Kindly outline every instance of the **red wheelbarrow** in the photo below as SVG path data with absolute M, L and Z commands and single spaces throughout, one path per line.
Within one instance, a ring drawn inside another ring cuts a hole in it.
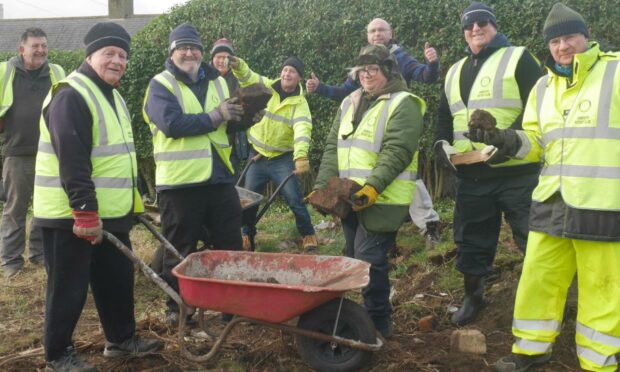
M 183 259 L 172 245 L 143 217 L 137 218 L 162 242 L 163 246 L 183 261 L 172 270 L 179 283 L 179 294 L 174 290 L 145 263 L 113 235 L 105 231 L 103 235 L 115 245 L 174 300 L 178 303 L 180 308 L 178 340 L 182 355 L 192 361 L 203 362 L 211 360 L 218 352 L 233 328 L 240 323 L 251 323 L 288 332 L 295 334 L 297 347 L 301 356 L 312 368 L 322 371 L 353 371 L 367 365 L 373 351 L 379 350 L 383 344 L 378 337 L 371 319 L 363 307 L 343 297 L 345 292 L 365 287 L 369 280 L 369 263 L 346 257 L 235 251 L 205 251 L 194 253 Z M 186 317 L 191 308 L 198 308 L 199 327 L 209 334 L 204 319 L 204 310 L 212 310 L 235 315 L 220 334 L 212 340 L 213 344 L 207 354 L 197 355 L 186 348 L 184 337 Z

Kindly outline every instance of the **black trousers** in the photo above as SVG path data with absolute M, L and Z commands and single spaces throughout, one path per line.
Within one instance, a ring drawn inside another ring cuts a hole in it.
M 120 343 L 132 337 L 135 331 L 134 304 L 133 290 L 134 286 L 134 272 L 132 262 L 114 246 L 105 239 L 101 245 L 93 246 L 87 241 L 76 236 L 69 230 L 43 228 L 43 237 L 44 257 L 48 279 L 47 283 L 44 331 L 44 344 L 46 360 L 51 361 L 58 359 L 67 348 L 72 345 L 72 335 L 86 300 L 89 283 L 106 339 L 111 342 Z M 129 233 L 115 233 L 114 235 L 130 248 Z
M 538 181 L 538 174 L 527 174 L 518 176 L 487 179 L 477 179 L 457 178 L 457 186 L 456 203 L 454 215 L 454 240 L 457 246 L 456 268 L 464 274 L 483 276 L 492 272 L 492 267 L 496 252 L 503 215 L 512 228 L 513 237 L 520 250 L 525 251 L 527 240 L 529 211 L 532 193 Z
M 197 242 L 204 236 L 204 226 L 209 232 L 210 242 L 215 249 L 228 250 L 242 250 L 241 223 L 241 207 L 238 194 L 233 184 L 218 184 L 189 188 L 166 190 L 160 192 L 159 199 L 163 234 L 183 257 L 196 252 Z M 163 277 L 171 287 L 178 291 L 178 282 L 172 273 L 172 269 L 179 263 L 178 259 L 166 251 L 164 256 Z M 178 304 L 169 297 L 167 304 L 169 311 L 178 311 Z

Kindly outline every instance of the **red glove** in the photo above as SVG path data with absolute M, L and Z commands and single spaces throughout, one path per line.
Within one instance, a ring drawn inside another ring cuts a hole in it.
M 100 244 L 104 235 L 102 235 L 103 227 L 102 222 L 97 211 L 78 211 L 74 210 L 73 213 L 74 220 L 73 233 L 77 236 L 90 242 L 94 245 Z

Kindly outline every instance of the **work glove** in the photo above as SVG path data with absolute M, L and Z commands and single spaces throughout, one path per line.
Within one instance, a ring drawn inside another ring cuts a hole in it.
M 208 115 L 214 127 L 218 127 L 220 125 L 224 122 L 233 121 L 240 121 L 244 113 L 242 105 L 238 104 L 239 100 L 237 97 L 234 97 L 221 102 L 215 109 L 208 113 Z
M 358 191 L 351 196 L 352 206 L 353 211 L 357 212 L 368 208 L 372 206 L 376 201 L 378 197 L 378 192 L 372 185 L 366 184 Z
M 436 159 L 437 163 L 442 167 L 449 170 L 456 171 L 456 168 L 450 159 L 451 155 L 457 154 L 459 152 L 445 140 L 439 140 L 433 145 L 433 149 Z
M 228 55 L 226 60 L 227 62 L 227 66 L 233 69 L 234 70 L 239 68 L 240 64 L 239 58 L 236 58 L 238 57 L 232 55 Z
M 310 166 L 309 159 L 306 157 L 302 157 L 295 160 L 295 174 L 300 175 L 309 171 L 310 170 Z
M 102 231 L 103 233 L 103 225 L 97 211 L 80 211 L 74 210 L 73 213 L 74 222 L 73 227 L 73 233 L 78 237 L 86 240 L 90 242 L 94 245 L 100 244 L 103 238 Z
M 464 134 L 467 138 L 474 142 L 483 142 L 484 132 L 486 131 L 490 131 L 496 128 L 496 119 L 488 112 L 484 110 L 478 109 L 471 114 L 468 124 L 468 132 Z
M 306 205 L 307 204 L 309 203 L 311 198 L 312 198 L 312 195 L 317 191 L 315 190 L 311 191 L 306 197 L 304 197 L 303 201 Z

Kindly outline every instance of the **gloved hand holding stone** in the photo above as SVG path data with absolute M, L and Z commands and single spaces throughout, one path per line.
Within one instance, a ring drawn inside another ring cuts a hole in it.
M 234 69 L 238 69 L 240 64 L 239 60 L 240 59 L 235 56 L 231 55 L 228 55 L 227 58 L 227 65 L 234 70 Z
M 208 114 L 213 126 L 217 127 L 224 122 L 233 121 L 240 121 L 244 113 L 242 105 L 239 104 L 239 99 L 235 97 L 224 101 L 220 103 L 220 105 L 210 112 Z
M 351 196 L 352 206 L 353 211 L 357 212 L 368 208 L 372 206 L 376 201 L 378 197 L 378 192 L 372 185 L 366 184 L 359 191 L 355 193 Z
M 309 160 L 307 157 L 303 157 L 295 160 L 295 173 L 298 175 L 308 172 L 310 169 L 310 165 Z
M 74 222 L 73 229 L 73 233 L 77 236 L 90 242 L 94 245 L 100 244 L 103 238 L 103 225 L 97 211 L 78 211 L 74 210 L 73 213 Z
M 450 156 L 458 153 L 458 151 L 445 140 L 440 140 L 434 143 L 433 149 L 436 159 L 437 163 L 444 168 L 449 170 L 456 171 L 456 168 L 450 159 Z
M 495 129 L 497 124 L 496 120 L 489 112 L 482 110 L 478 109 L 473 112 L 468 123 L 469 131 L 463 135 L 468 138 L 474 142 L 483 142 L 484 133 L 487 131 L 491 131 Z
M 259 122 L 263 119 L 264 116 L 266 111 L 264 109 L 259 111 L 255 114 L 254 115 L 252 119 L 252 123 L 255 124 Z

